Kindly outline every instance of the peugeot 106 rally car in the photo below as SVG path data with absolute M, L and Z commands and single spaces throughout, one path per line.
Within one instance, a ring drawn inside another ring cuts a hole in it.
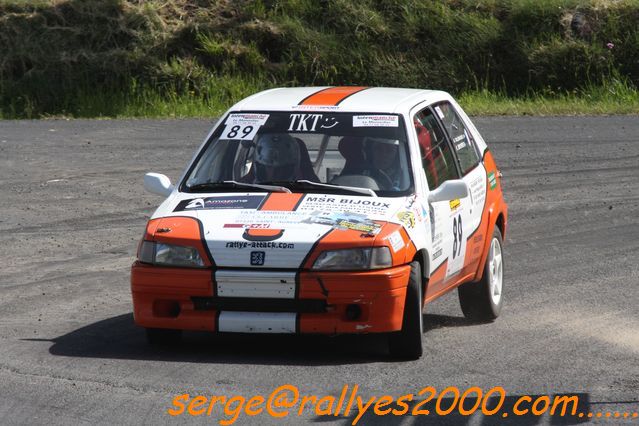
M 507 226 L 507 206 L 502 197 L 501 175 L 483 138 L 457 103 L 446 92 L 410 89 L 351 87 L 279 88 L 258 93 L 235 104 L 216 124 L 175 186 L 164 175 L 148 173 L 143 181 L 148 191 L 167 197 L 149 220 L 131 276 L 135 323 L 146 328 L 150 342 L 168 342 L 179 338 L 182 330 L 204 330 L 235 333 L 388 333 L 390 355 L 406 359 L 417 358 L 422 355 L 423 305 L 457 287 L 462 310 L 468 318 L 488 321 L 497 318 L 502 307 L 503 269 L 502 245 Z

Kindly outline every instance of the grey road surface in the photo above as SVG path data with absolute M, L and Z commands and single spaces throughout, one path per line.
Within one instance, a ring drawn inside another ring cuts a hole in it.
M 155 121 L 151 120 L 0 121 L 0 424 L 168 424 L 181 423 L 214 424 L 233 417 L 215 408 L 210 417 L 170 417 L 167 412 L 175 395 L 265 395 L 284 383 L 297 386 L 301 394 L 339 395 L 344 385 L 358 385 L 361 397 L 415 393 L 427 386 L 489 389 L 500 385 L 508 392 L 505 407 L 522 395 L 576 394 L 581 397 L 579 411 L 596 417 L 504 417 L 460 416 L 378 417 L 368 411 L 358 424 L 580 424 L 585 421 L 609 424 L 639 424 L 639 419 L 613 417 L 615 412 L 639 412 L 639 120 L 638 116 L 555 118 L 476 118 L 476 122 L 504 175 L 504 187 L 510 207 L 510 226 L 506 241 L 505 305 L 501 317 L 493 324 L 474 324 L 464 320 L 454 291 L 425 308 L 424 357 L 415 362 L 391 362 L 386 356 L 385 340 L 378 337 L 233 336 L 217 337 L 203 333 L 187 333 L 184 345 L 177 348 L 153 348 L 146 345 L 143 331 L 133 324 L 128 272 L 147 219 L 161 200 L 143 191 L 142 176 L 150 170 L 165 173 L 175 181 L 214 120 Z M 356 418 L 356 409 L 347 416 L 319 416 L 311 411 L 274 420 L 263 414 L 253 417 L 241 415 L 235 424 L 299 423 L 305 421 L 350 424 Z M 451 393 L 441 401 L 442 407 L 455 401 Z

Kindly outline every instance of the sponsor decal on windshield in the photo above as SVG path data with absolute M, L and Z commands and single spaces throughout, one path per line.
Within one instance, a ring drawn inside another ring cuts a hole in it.
M 301 104 L 303 105 L 295 105 L 291 107 L 291 109 L 300 110 L 321 110 L 332 111 L 339 110 L 340 106 L 322 105 L 305 105 Z
M 236 140 L 252 140 L 255 136 L 261 126 L 265 124 L 269 116 L 268 114 L 230 114 L 225 123 L 225 129 L 219 139 Z
M 313 114 L 295 113 L 289 115 L 289 124 L 288 131 L 301 132 L 315 132 L 316 130 L 327 129 L 331 129 L 340 123 L 332 116 L 326 117 L 322 114 Z
M 354 115 L 353 118 L 353 127 L 399 127 L 399 117 L 395 115 Z
M 262 195 L 249 195 L 245 196 L 228 196 L 212 197 L 189 199 L 180 201 L 174 210 L 174 212 L 181 211 L 185 211 L 211 209 L 255 209 L 261 204 L 265 197 Z

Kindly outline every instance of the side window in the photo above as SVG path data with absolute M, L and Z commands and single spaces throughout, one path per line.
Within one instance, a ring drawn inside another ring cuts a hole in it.
M 429 187 L 431 191 L 447 180 L 459 178 L 450 145 L 447 142 L 444 132 L 430 109 L 426 108 L 415 115 L 413 121 L 419 144 L 422 164 L 425 171 Z
M 480 158 L 474 141 L 470 133 L 467 129 L 462 120 L 456 112 L 451 104 L 446 101 L 435 106 L 435 110 L 442 122 L 455 149 L 460 163 L 460 167 L 463 175 L 472 170 L 479 162 Z

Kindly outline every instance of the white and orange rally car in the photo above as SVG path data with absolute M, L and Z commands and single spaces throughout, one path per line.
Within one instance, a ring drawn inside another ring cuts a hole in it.
M 146 329 L 150 342 L 168 342 L 179 338 L 182 330 L 204 330 L 235 333 L 388 333 L 390 355 L 408 360 L 422 355 L 423 305 L 457 287 L 462 310 L 470 319 L 490 321 L 499 315 L 502 305 L 503 268 L 502 245 L 507 226 L 507 206 L 502 197 L 500 173 L 483 138 L 455 100 L 446 92 L 410 89 L 354 87 L 277 88 L 252 95 L 233 106 L 215 125 L 175 187 L 166 176 L 149 172 L 143 180 L 148 191 L 167 197 L 149 221 L 131 275 L 135 322 Z

